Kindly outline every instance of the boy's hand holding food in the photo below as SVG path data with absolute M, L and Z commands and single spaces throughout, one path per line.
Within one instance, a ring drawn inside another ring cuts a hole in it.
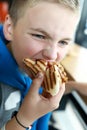
M 42 95 L 38 93 L 40 87 L 43 82 L 44 75 L 42 75 L 44 74 L 40 72 L 40 74 L 39 72 L 33 80 L 32 84 L 28 93 L 24 99 L 24 100 L 21 106 L 17 116 L 18 116 L 18 120 L 19 118 L 22 123 L 23 121 L 26 126 L 30 125 L 37 119 L 45 114 L 46 114 L 51 111 L 52 111 L 57 108 L 58 108 L 60 101 L 64 93 L 65 89 L 65 85 L 63 83 L 61 86 L 58 93 L 54 96 L 46 97 L 46 98 Z

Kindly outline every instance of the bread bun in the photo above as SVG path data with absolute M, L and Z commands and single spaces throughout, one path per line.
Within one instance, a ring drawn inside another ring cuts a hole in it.
M 23 61 L 24 63 L 29 69 L 33 75 L 34 78 L 35 76 L 38 72 L 40 72 L 44 73 L 44 79 L 42 85 L 44 89 L 44 92 L 48 92 L 49 93 L 53 96 L 57 94 L 59 91 L 61 84 L 67 81 L 67 79 L 68 79 L 64 69 L 62 65 L 57 63 L 58 62 L 48 62 L 44 60 L 41 60 L 39 59 L 35 61 L 27 58 L 26 57 Z

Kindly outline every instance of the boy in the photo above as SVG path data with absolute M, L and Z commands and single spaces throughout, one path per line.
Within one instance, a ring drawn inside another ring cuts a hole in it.
M 9 15 L 7 15 L 3 28 L 1 25 L 0 32 L 0 84 L 0 128 L 8 130 L 19 130 L 30 129 L 31 124 L 33 123 L 32 130 L 48 130 L 48 123 L 51 113 L 47 113 L 52 111 L 57 108 L 62 97 L 64 93 L 65 87 L 63 84 L 59 92 L 56 96 L 45 98 L 42 94 L 41 96 L 41 91 L 40 87 L 43 80 L 43 76 L 40 72 L 33 81 L 33 83 L 29 76 L 31 75 L 29 71 L 25 67 L 23 63 L 23 58 L 30 58 L 35 60 L 38 59 L 44 59 L 51 62 L 56 61 L 60 62 L 64 58 L 67 53 L 69 46 L 72 41 L 74 32 L 78 22 L 79 17 L 78 13 L 79 5 L 79 1 L 77 0 L 20 0 L 13 0 L 10 6 L 9 11 Z M 12 117 L 14 111 L 18 111 L 16 115 Z M 40 88 L 40 94 L 37 93 Z

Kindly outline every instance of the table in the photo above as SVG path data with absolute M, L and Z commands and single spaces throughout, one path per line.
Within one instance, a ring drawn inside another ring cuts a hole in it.
M 73 80 L 79 82 L 83 82 L 87 83 L 87 49 L 74 43 L 70 48 L 69 52 L 62 62 L 61 62 L 65 69 L 68 74 L 69 78 L 69 80 Z M 85 102 L 87 106 L 87 97 L 80 94 L 81 97 Z

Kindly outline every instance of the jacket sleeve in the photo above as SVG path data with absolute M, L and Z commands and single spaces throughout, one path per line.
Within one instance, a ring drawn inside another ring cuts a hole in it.
M 37 123 L 37 130 L 48 130 L 49 128 L 49 123 L 52 112 L 49 112 L 49 113 L 40 118 Z

